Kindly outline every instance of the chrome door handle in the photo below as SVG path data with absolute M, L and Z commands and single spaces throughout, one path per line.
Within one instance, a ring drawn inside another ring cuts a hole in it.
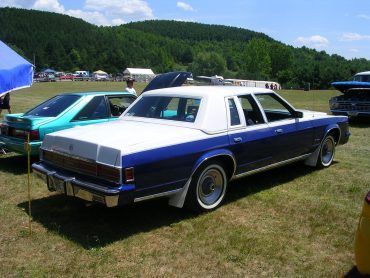
M 280 134 L 283 133 L 283 129 L 276 129 L 275 132 L 276 134 Z
M 242 142 L 242 138 L 240 137 L 235 137 L 237 138 L 233 138 L 233 139 L 235 143 L 239 143 Z

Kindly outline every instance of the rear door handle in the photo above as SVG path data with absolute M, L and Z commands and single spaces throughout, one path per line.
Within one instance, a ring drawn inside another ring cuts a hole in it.
M 237 138 L 233 138 L 233 139 L 235 143 L 239 143 L 242 142 L 242 138 L 240 137 L 235 137 Z
M 280 134 L 283 133 L 283 129 L 276 129 L 275 132 L 276 134 Z

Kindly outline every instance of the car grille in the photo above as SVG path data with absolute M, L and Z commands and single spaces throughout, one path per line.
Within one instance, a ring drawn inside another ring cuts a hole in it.
M 370 102 L 363 103 L 345 102 L 337 102 L 335 106 L 334 104 L 335 109 L 343 110 L 348 111 L 370 111 Z
M 110 181 L 117 183 L 121 182 L 120 181 L 120 169 L 115 167 L 101 164 L 91 161 L 80 158 L 74 157 L 60 153 L 43 150 L 42 153 L 42 159 L 46 162 L 50 163 L 60 168 L 73 172 L 77 172 L 77 173 Z

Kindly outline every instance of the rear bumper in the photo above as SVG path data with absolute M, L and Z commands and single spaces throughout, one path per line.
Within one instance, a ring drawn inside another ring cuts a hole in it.
M 33 174 L 45 182 L 49 191 L 56 191 L 63 194 L 85 200 L 85 201 L 101 203 L 109 207 L 114 207 L 133 202 L 134 198 L 134 192 L 135 186 L 131 184 L 124 184 L 113 188 L 100 184 L 97 182 L 90 182 L 77 177 L 71 173 L 64 171 L 58 170 L 41 162 L 32 164 Z
M 18 139 L 2 135 L 0 135 L 0 144 L 4 145 L 9 151 L 18 152 L 16 153 L 26 154 L 25 148 L 24 143 L 25 145 L 25 141 Z M 42 143 L 42 141 L 33 141 L 31 142 L 30 143 L 30 151 L 31 155 L 38 155 L 39 153 L 39 149 Z

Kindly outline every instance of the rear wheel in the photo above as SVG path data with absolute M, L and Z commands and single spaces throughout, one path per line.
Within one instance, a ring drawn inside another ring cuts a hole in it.
M 216 162 L 212 163 L 212 162 L 203 166 L 202 166 L 197 170 L 192 179 L 187 197 L 187 206 L 192 209 L 198 211 L 210 211 L 216 208 L 221 204 L 224 199 L 226 192 L 228 182 L 226 173 L 221 163 Z
M 332 163 L 334 158 L 335 152 L 335 141 L 332 135 L 327 135 L 324 139 L 321 145 L 320 150 L 320 151 L 317 163 L 317 167 L 321 168 L 325 168 L 330 166 Z

